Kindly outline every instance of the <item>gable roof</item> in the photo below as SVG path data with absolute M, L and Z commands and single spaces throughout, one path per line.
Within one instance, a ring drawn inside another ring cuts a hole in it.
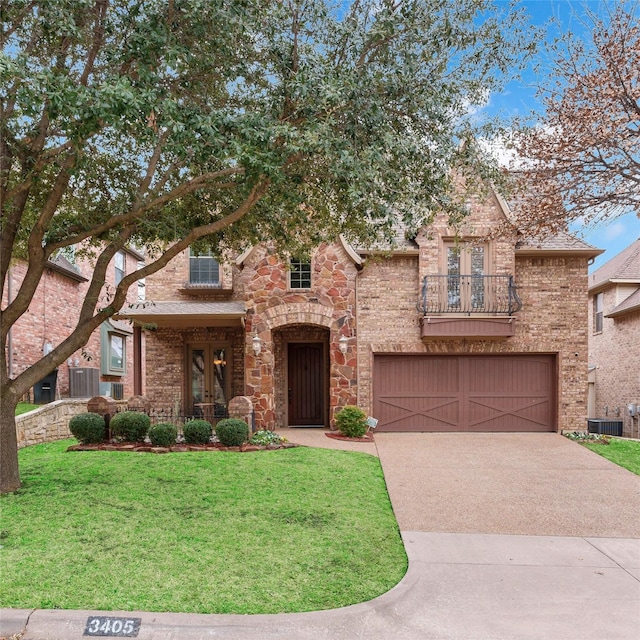
M 84 277 L 79 271 L 78 268 L 62 255 L 58 255 L 50 258 L 48 261 L 46 266 L 50 269 L 78 282 L 87 282 L 88 278 Z
M 640 311 L 640 287 L 639 287 L 621 303 L 604 316 L 614 318 L 636 311 Z
M 589 277 L 589 291 L 603 287 L 609 284 L 622 283 L 636 283 L 640 284 L 640 237 L 595 271 Z

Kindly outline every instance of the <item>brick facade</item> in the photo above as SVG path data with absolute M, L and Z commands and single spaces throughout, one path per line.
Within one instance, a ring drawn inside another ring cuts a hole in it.
M 630 416 L 627 408 L 629 403 L 640 404 L 640 309 L 615 317 L 606 316 L 634 290 L 624 285 L 612 285 L 603 290 L 604 313 L 602 331 L 595 332 L 594 307 L 594 292 L 589 297 L 589 318 L 588 322 L 589 340 L 589 364 L 595 368 L 593 413 L 590 417 L 623 421 L 623 436 L 640 438 L 640 418 Z
M 52 268 L 46 269 L 26 313 L 12 326 L 10 342 L 12 349 L 9 363 L 10 375 L 14 378 L 42 357 L 45 343 L 49 343 L 54 347 L 61 343 L 74 330 L 88 285 L 87 279 L 91 276 L 92 266 L 87 260 L 78 260 L 77 273 L 85 278 L 81 281 L 69 275 L 63 270 Z M 101 344 L 100 329 L 96 329 L 84 348 L 77 351 L 64 363 L 58 367 L 56 398 L 68 397 L 70 392 L 70 369 L 77 367 L 101 368 Z M 133 395 L 133 341 L 131 337 L 126 337 L 126 376 L 112 376 L 100 375 L 100 382 L 123 382 L 125 398 Z M 18 261 L 12 264 L 9 275 L 11 283 L 6 290 L 3 306 L 7 304 L 9 290 L 16 294 L 27 270 L 27 263 Z M 125 251 L 125 272 L 129 273 L 137 268 L 138 257 Z M 109 267 L 107 286 L 113 286 L 115 281 L 115 269 L 113 264 Z M 138 294 L 136 287 L 129 289 L 128 300 L 135 303 Z M 33 390 L 29 399 L 34 400 Z
M 571 247 L 535 248 L 525 252 L 517 248 L 515 234 L 484 242 L 487 274 L 514 276 L 523 308 L 516 314 L 514 336 L 499 340 L 466 338 L 426 340 L 421 339 L 421 313 L 417 310 L 423 276 L 446 273 L 446 243 L 459 238 L 470 243 L 478 242 L 505 219 L 505 205 L 496 197 L 470 200 L 472 214 L 460 229 L 450 228 L 445 218 L 437 216 L 432 225 L 412 241 L 403 240 L 395 251 L 376 254 L 351 250 L 340 242 L 319 247 L 312 256 L 311 289 L 290 288 L 287 262 L 261 245 L 223 266 L 219 289 L 193 292 L 184 284 L 189 278 L 188 251 L 175 258 L 162 272 L 147 279 L 147 297 L 153 301 L 228 300 L 243 303 L 246 311 L 244 327 L 162 328 L 147 334 L 147 395 L 156 406 L 165 403 L 188 404 L 187 344 L 195 342 L 225 343 L 233 354 L 232 395 L 248 396 L 253 404 L 256 426 L 270 428 L 289 425 L 288 348 L 296 342 L 323 345 L 322 376 L 326 398 L 325 426 L 333 427 L 335 412 L 344 405 L 357 404 L 371 415 L 373 402 L 373 361 L 376 353 L 472 353 L 553 354 L 557 367 L 557 425 L 559 430 L 584 429 L 586 422 L 587 364 L 587 265 L 590 251 L 571 252 Z M 257 356 L 251 347 L 257 336 L 262 350 Z M 340 350 L 340 337 L 346 338 L 346 354 Z

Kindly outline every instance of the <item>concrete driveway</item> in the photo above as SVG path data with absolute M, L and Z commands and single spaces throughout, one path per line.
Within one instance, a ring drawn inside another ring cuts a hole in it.
M 640 478 L 556 434 L 376 434 L 376 443 L 353 443 L 334 440 L 315 430 L 286 430 L 289 440 L 302 444 L 367 452 L 380 458 L 409 559 L 409 571 L 396 588 L 369 602 L 329 611 L 287 615 L 187 615 L 174 613 L 4 610 L 0 612 L 0 636 L 26 628 L 23 640 L 81 640 L 89 615 L 118 615 L 140 618 L 140 639 L 331 640 L 638 640 L 640 636 Z
M 450 434 L 440 433 L 410 434 L 377 433 L 375 440 L 394 510 L 402 531 L 509 534 L 527 535 L 640 538 L 640 478 L 563 436 L 552 433 Z

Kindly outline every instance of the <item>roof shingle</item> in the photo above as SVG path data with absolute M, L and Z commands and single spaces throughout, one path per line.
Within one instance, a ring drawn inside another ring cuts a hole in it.
M 618 280 L 622 280 L 640 283 L 640 239 L 637 239 L 626 248 L 592 273 L 589 278 L 589 289 L 591 290 L 599 287 L 611 281 Z

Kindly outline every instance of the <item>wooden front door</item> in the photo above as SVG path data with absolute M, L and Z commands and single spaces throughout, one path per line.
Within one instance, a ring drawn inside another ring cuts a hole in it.
M 323 426 L 325 422 L 325 383 L 324 348 L 323 343 L 289 343 L 287 352 L 288 362 L 288 426 Z

